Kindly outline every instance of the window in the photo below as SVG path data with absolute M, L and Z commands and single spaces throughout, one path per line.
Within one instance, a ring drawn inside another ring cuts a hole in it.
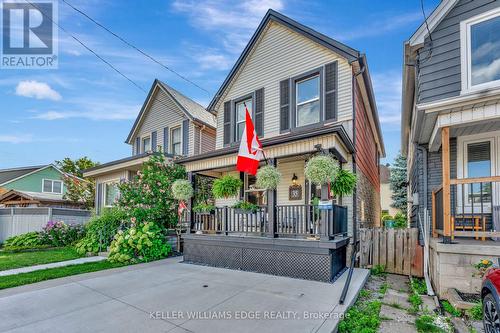
M 42 192 L 51 193 L 62 194 L 63 190 L 63 186 L 62 181 L 56 180 L 52 180 L 44 179 L 42 183 L 43 183 L 43 185 Z
M 234 141 L 240 141 L 242 136 L 245 125 L 246 116 L 246 107 L 247 108 L 251 116 L 253 113 L 253 107 L 252 98 L 248 98 L 243 100 L 236 102 L 235 107 L 235 127 L 234 131 L 235 135 Z
M 463 21 L 461 27 L 462 49 L 462 86 L 463 90 L 480 89 L 495 86 L 500 86 L 500 9 L 482 14 L 464 22 Z
M 491 142 L 489 141 L 473 143 L 467 144 L 467 170 L 468 178 L 488 177 L 491 176 Z M 468 190 L 468 199 L 469 203 L 473 201 L 474 203 L 489 202 L 491 197 L 491 183 L 484 183 L 481 189 L 481 184 L 473 184 Z
M 143 145 L 143 152 L 146 152 L 151 151 L 151 141 L 150 137 L 146 137 L 142 139 Z
M 182 153 L 182 144 L 181 127 L 176 127 L 178 128 L 173 128 L 171 131 L 171 153 L 175 155 L 181 155 Z
M 318 73 L 317 75 L 295 82 L 296 96 L 296 126 L 299 127 L 320 122 L 321 117 L 320 106 L 320 77 Z
M 114 182 L 108 182 L 110 183 L 105 183 L 104 190 L 105 191 L 104 196 L 104 206 L 105 206 L 109 207 L 114 205 L 118 199 L 120 195 L 119 189 L 118 187 L 118 183 Z

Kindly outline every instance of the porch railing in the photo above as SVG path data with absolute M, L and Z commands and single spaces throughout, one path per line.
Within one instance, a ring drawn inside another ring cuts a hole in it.
M 333 209 L 320 211 L 318 206 L 307 204 L 299 205 L 276 205 L 274 214 L 269 214 L 267 207 L 260 207 L 256 212 L 248 212 L 229 207 L 217 207 L 213 213 L 199 213 L 193 212 L 190 224 L 186 220 L 191 232 L 201 234 L 245 235 L 290 238 L 330 238 L 347 235 L 347 207 L 333 205 Z M 190 214 L 185 214 L 184 218 L 188 219 Z M 274 221 L 270 221 L 270 217 L 275 216 Z M 273 228 L 270 228 L 270 223 L 274 223 Z
M 442 235 L 452 240 L 456 237 L 473 237 L 484 241 L 488 237 L 500 237 L 500 177 L 481 177 L 479 178 L 457 179 L 450 179 L 449 196 L 444 196 L 444 191 L 442 186 L 432 192 L 433 224 L 433 236 L 436 237 Z

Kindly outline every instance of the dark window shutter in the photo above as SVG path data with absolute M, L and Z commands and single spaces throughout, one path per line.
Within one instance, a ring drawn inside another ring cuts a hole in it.
M 231 101 L 224 102 L 223 126 L 223 144 L 225 145 L 230 143 L 231 141 Z
M 136 154 L 140 154 L 141 150 L 140 149 L 140 139 L 138 136 L 136 139 L 136 147 L 135 145 L 136 150 Z
M 157 151 L 157 132 L 155 131 L 154 130 L 151 134 L 151 149 L 154 153 L 155 152 Z
M 280 82 L 280 130 L 283 131 L 290 129 L 290 89 L 289 80 L 284 80 Z
M 169 153 L 169 127 L 165 127 L 163 130 L 163 149 L 164 153 Z
M 186 156 L 188 155 L 189 139 L 189 120 L 184 120 L 182 124 L 182 154 Z
M 255 108 L 254 106 L 255 118 L 254 120 L 255 124 L 255 129 L 258 136 L 262 138 L 264 135 L 264 130 L 263 132 L 264 126 L 264 88 L 262 88 L 255 91 Z
M 337 90 L 338 70 L 338 66 L 337 62 L 326 64 L 325 69 L 325 120 L 337 120 Z
M 102 191 L 103 185 L 102 183 L 98 183 L 97 186 L 97 194 L 95 200 L 95 206 L 96 214 L 100 214 L 102 202 Z

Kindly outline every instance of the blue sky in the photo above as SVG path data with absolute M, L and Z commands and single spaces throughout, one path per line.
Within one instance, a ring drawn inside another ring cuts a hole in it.
M 258 0 L 227 1 L 223 0 L 129 1 L 67 0 L 164 63 L 208 90 L 209 94 L 184 81 L 120 42 L 63 3 L 59 1 L 59 23 L 148 91 L 155 77 L 161 79 L 206 106 L 237 58 L 268 8 L 273 8 L 310 27 L 366 53 L 374 85 L 387 153 L 386 162 L 392 162 L 400 147 L 400 102 L 403 41 L 411 35 L 423 20 L 419 0 L 391 1 L 354 0 L 318 1 L 294 0 Z M 146 95 L 101 62 L 60 30 L 59 35 L 59 68 L 55 70 L 0 70 L 0 168 L 49 163 L 67 156 L 75 158 L 85 155 L 102 163 L 130 155 L 131 149 L 124 141 Z M 425 0 L 425 7 L 427 15 L 438 4 L 438 0 Z

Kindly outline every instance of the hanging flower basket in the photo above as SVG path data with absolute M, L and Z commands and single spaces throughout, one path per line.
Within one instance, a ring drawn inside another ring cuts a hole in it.
M 230 175 L 226 175 L 221 178 L 217 179 L 213 182 L 212 191 L 214 198 L 219 199 L 225 198 L 225 199 L 236 196 L 239 192 L 242 185 L 242 180 Z
M 175 199 L 181 201 L 186 201 L 190 199 L 193 195 L 193 188 L 190 182 L 186 180 L 181 179 L 177 179 L 172 185 L 172 194 L 174 198 Z
M 268 165 L 259 169 L 256 176 L 256 186 L 259 188 L 269 190 L 275 190 L 279 184 L 281 180 L 281 173 L 277 169 L 277 168 L 273 166 Z
M 327 184 L 333 180 L 337 175 L 339 168 L 338 164 L 332 156 L 328 155 L 319 155 L 311 158 L 306 164 L 304 172 L 305 172 L 305 177 L 312 183 L 319 186 Z

